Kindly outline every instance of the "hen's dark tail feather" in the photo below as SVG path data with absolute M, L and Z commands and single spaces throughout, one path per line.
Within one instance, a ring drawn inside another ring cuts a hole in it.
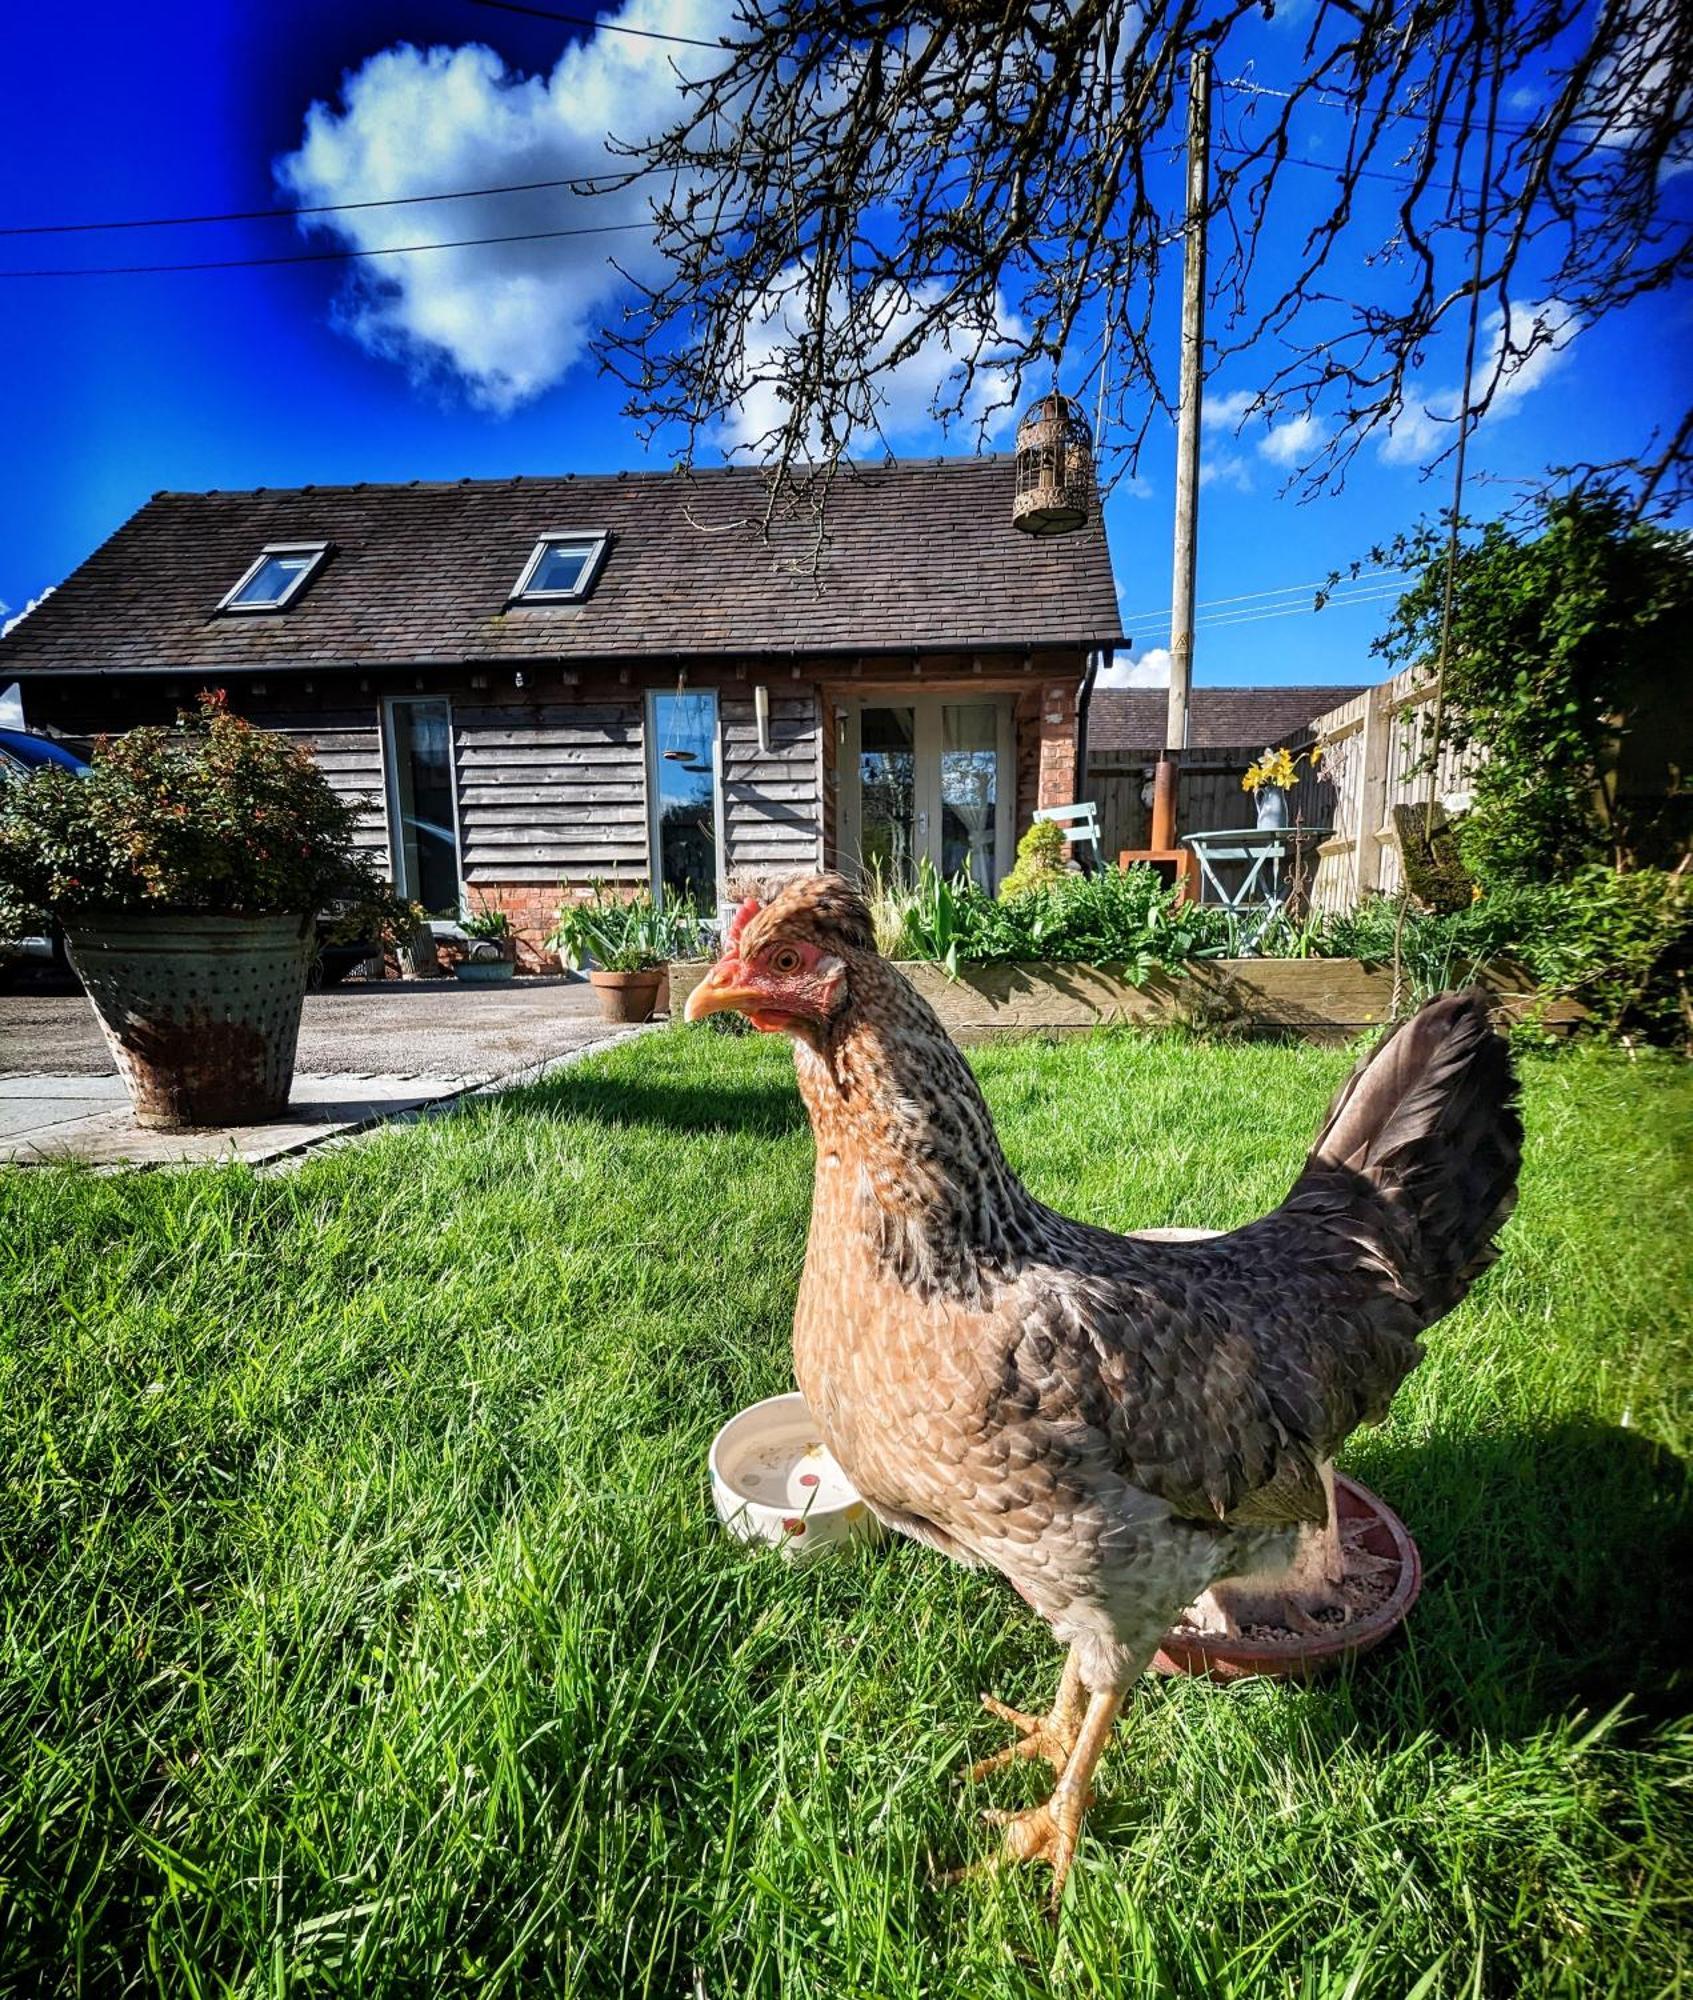
M 1392 1217 L 1407 1280 L 1421 1299 L 1426 1325 L 1452 1308 L 1496 1255 L 1495 1237 L 1514 1206 L 1522 1143 L 1516 1081 L 1507 1042 L 1491 1027 L 1486 993 L 1474 989 L 1439 995 L 1389 1034 L 1339 1091 L 1301 1178 L 1319 1177 L 1338 1170 L 1368 1182 Z

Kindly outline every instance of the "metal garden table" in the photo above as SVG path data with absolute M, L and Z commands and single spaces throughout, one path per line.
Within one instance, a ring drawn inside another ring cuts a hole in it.
M 1253 955 L 1257 943 L 1287 900 L 1281 865 L 1296 858 L 1299 844 L 1315 842 L 1329 835 L 1330 827 L 1299 826 L 1214 830 L 1182 836 L 1184 844 L 1193 852 L 1201 876 L 1200 901 L 1209 900 L 1207 890 L 1218 904 L 1246 920 L 1241 942 L 1242 955 Z M 1238 880 L 1231 888 L 1217 871 L 1221 868 L 1241 870 Z

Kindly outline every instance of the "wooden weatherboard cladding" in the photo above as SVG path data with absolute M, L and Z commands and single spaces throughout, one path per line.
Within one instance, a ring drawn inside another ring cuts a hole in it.
M 624 689 L 615 697 L 586 691 L 580 701 L 493 704 L 476 695 L 453 700 L 454 746 L 462 868 L 467 882 L 549 883 L 604 878 L 644 883 L 649 862 L 642 697 L 638 691 Z
M 727 871 L 732 876 L 810 870 L 822 862 L 821 708 L 816 688 L 789 683 L 771 685 L 767 751 L 759 748 L 753 685 L 737 683 L 719 691 Z

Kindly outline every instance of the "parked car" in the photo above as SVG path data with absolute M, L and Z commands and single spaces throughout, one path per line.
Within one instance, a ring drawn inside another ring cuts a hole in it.
M 89 768 L 87 760 L 57 741 L 24 729 L 0 728 L 0 785 L 52 764 L 81 774 Z M 0 938 L 0 963 L 45 963 L 69 971 L 62 934 L 55 924 L 47 932 L 18 938 Z

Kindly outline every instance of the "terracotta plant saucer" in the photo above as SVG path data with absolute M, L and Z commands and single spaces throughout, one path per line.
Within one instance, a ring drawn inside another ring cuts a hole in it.
M 1402 1623 L 1420 1593 L 1422 1575 L 1419 1551 L 1401 1520 L 1380 1498 L 1355 1481 L 1335 1475 L 1336 1509 L 1346 1547 L 1371 1559 L 1369 1565 L 1387 1587 L 1386 1596 L 1346 1624 L 1312 1633 L 1292 1633 L 1275 1640 L 1202 1634 L 1179 1625 L 1167 1634 L 1151 1665 L 1154 1673 L 1199 1675 L 1222 1683 L 1259 1675 L 1305 1679 L 1338 1662 L 1371 1651 Z

